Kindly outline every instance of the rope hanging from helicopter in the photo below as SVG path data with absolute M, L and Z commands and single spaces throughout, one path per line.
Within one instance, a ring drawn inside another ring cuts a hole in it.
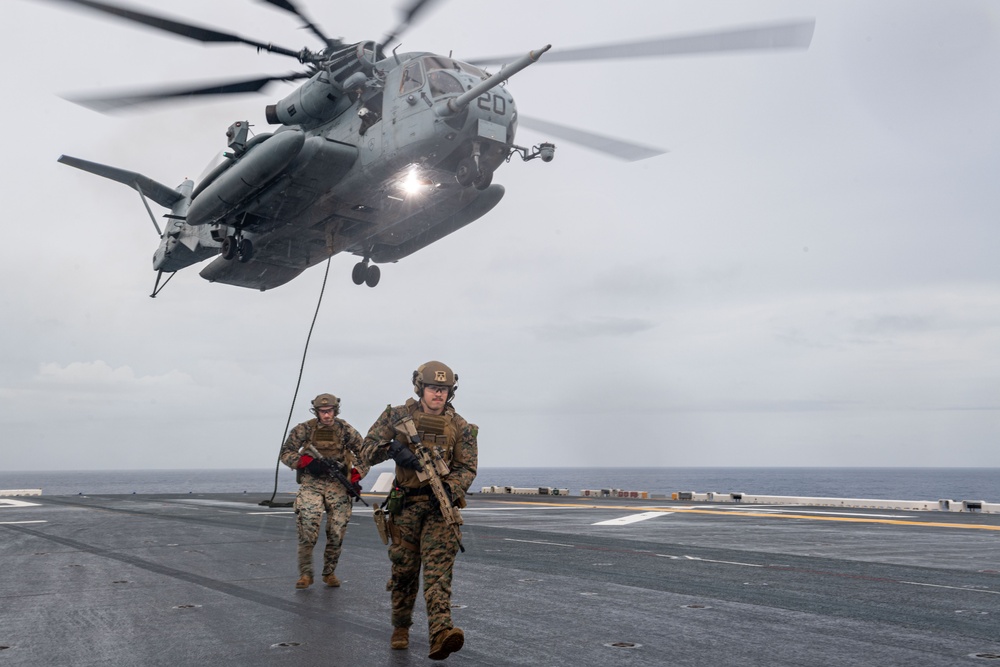
M 286 424 L 282 433 L 281 444 L 283 444 L 290 425 L 300 387 L 310 341 L 322 302 L 332 259 L 332 255 L 328 259 L 316 307 L 308 332 L 302 356 L 298 378 L 296 383 Z M 278 479 L 281 464 L 280 455 L 275 467 L 274 486 L 270 499 L 259 502 L 261 506 L 275 507 L 291 507 L 293 502 L 274 502 L 277 493 Z

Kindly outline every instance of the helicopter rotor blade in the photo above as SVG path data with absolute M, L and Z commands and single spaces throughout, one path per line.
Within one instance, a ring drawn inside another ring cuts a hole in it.
M 308 72 L 283 74 L 246 80 L 171 89 L 159 89 L 118 94 L 111 96 L 76 96 L 63 98 L 74 103 L 102 113 L 111 113 L 140 106 L 179 98 L 257 92 L 273 81 L 288 81 L 310 77 Z
M 207 43 L 241 43 L 253 46 L 258 49 L 293 57 L 303 62 L 310 55 L 305 51 L 295 51 L 281 47 L 252 40 L 236 35 L 177 21 L 170 19 L 92 0 L 52 0 L 86 7 L 121 18 L 185 37 Z
M 304 27 L 308 29 L 329 47 L 335 47 L 341 44 L 340 40 L 332 39 L 328 37 L 300 10 L 289 0 L 260 0 L 289 12 L 300 18 L 304 23 Z
M 815 20 L 801 21 L 754 26 L 723 31 L 716 31 L 680 36 L 661 37 L 655 39 L 559 50 L 553 48 L 542 62 L 546 63 L 648 57 L 657 57 L 724 52 L 787 49 L 806 49 L 810 45 L 815 25 Z M 495 57 L 470 59 L 464 61 L 474 65 L 501 64 L 510 61 L 514 56 L 497 56 Z
M 520 126 L 527 127 L 618 158 L 629 162 L 642 160 L 664 154 L 666 150 L 633 143 L 543 120 L 518 115 L 518 122 Z
M 386 48 L 390 44 L 398 39 L 401 35 L 410 25 L 416 16 L 431 5 L 435 4 L 439 0 L 415 0 L 402 12 L 403 17 L 399 25 L 395 27 L 392 31 L 384 37 L 380 44 L 381 48 Z

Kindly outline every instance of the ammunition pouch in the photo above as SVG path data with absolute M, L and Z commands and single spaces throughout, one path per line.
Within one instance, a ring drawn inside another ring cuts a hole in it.
M 401 488 L 394 486 L 390 492 L 385 505 L 386 511 L 389 515 L 397 515 L 403 512 L 404 500 L 404 494 Z

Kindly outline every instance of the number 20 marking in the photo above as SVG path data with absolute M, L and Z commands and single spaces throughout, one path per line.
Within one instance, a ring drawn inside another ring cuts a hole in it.
M 505 115 L 506 109 L 506 100 L 502 96 L 485 93 L 477 99 L 477 107 L 487 112 L 491 111 L 499 115 Z

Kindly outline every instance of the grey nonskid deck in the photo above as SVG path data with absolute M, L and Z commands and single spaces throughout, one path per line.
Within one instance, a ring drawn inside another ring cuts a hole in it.
M 856 509 L 566 497 L 520 497 L 474 494 L 465 512 L 464 553 L 457 557 L 453 599 L 455 623 L 466 631 L 466 646 L 446 663 L 476 665 L 1000 665 L 1000 516 L 994 514 Z M 430 665 L 422 600 L 418 601 L 409 651 L 389 649 L 389 563 L 367 508 L 356 504 L 338 573 L 344 586 L 295 591 L 295 528 L 292 510 L 258 505 L 270 493 L 229 495 L 46 496 L 0 499 L 1 596 L 0 665 Z

